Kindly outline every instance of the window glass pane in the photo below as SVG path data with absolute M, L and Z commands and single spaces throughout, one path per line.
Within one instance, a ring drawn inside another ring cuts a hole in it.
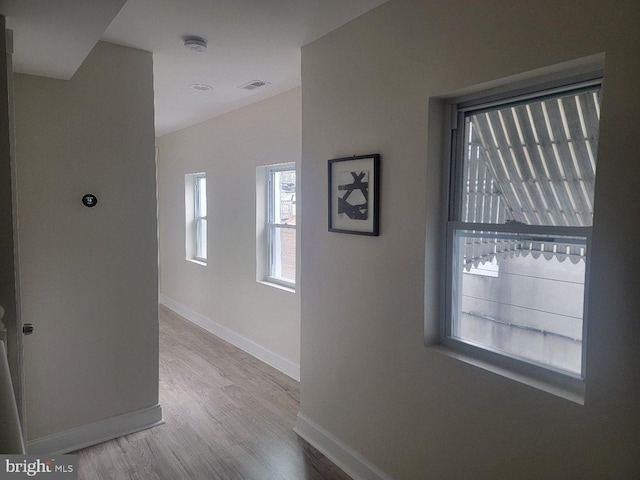
M 292 225 L 296 225 L 296 177 L 295 170 L 282 170 L 280 171 L 274 170 L 271 175 L 270 221 L 274 223 L 279 223 Z
M 291 283 L 295 283 L 296 263 L 296 229 L 283 227 L 272 226 L 270 232 L 271 236 L 270 267 L 270 276 L 274 278 L 286 281 Z
M 207 259 L 207 219 L 196 219 L 196 257 L 202 259 Z
M 476 223 L 503 223 L 515 221 L 531 225 L 592 226 L 594 188 L 598 134 L 600 90 L 593 87 L 553 97 L 547 97 L 505 105 L 495 108 L 468 112 L 465 117 L 464 157 L 460 221 Z
M 286 284 L 295 284 L 296 255 L 296 177 L 295 168 L 292 163 L 288 169 L 284 165 L 270 166 L 268 172 L 268 199 L 267 216 L 268 242 L 267 246 L 268 256 L 268 271 L 267 276 L 274 281 Z
M 196 217 L 206 217 L 207 215 L 206 187 L 206 177 L 202 176 L 197 177 L 196 194 L 197 195 L 196 202 Z
M 576 374 L 581 374 L 582 357 L 583 308 L 585 281 L 586 238 L 563 236 L 486 232 L 458 230 L 454 237 L 453 299 L 451 336 L 497 351 Z

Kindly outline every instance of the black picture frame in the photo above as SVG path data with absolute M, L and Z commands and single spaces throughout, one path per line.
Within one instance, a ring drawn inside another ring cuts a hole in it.
M 380 154 L 369 154 L 328 160 L 328 231 L 333 232 L 360 235 L 379 236 L 380 174 Z

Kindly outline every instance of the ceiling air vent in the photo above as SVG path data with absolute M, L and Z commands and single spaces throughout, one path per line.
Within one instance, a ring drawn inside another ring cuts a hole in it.
M 270 84 L 270 82 L 268 82 L 260 80 L 254 80 L 252 81 L 247 83 L 239 86 L 238 88 L 248 90 L 254 90 L 256 89 Z
M 213 86 L 209 85 L 210 84 L 198 83 L 193 83 L 195 84 L 190 84 L 189 87 L 195 90 L 200 91 L 208 91 L 213 90 Z

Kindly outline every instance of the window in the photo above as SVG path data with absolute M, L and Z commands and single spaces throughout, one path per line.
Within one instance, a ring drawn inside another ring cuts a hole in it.
M 295 164 L 290 163 L 258 167 L 256 180 L 257 192 L 256 215 L 257 237 L 257 281 L 293 289 L 296 281 L 296 179 Z
M 576 384 L 584 379 L 585 300 L 593 210 L 600 103 L 600 78 L 591 78 L 578 83 L 564 84 L 454 105 L 455 126 L 452 130 L 449 210 L 447 226 L 447 286 L 442 343 L 466 354 L 512 369 Z
M 291 164 L 269 167 L 268 180 L 267 224 L 268 228 L 268 280 L 291 287 L 295 285 L 296 261 L 296 177 L 295 166 Z
M 206 188 L 206 177 L 204 174 L 200 174 L 195 177 L 195 209 L 194 218 L 196 231 L 195 240 L 196 245 L 195 250 L 195 257 L 197 260 L 206 261 L 207 257 L 207 211 Z
M 186 258 L 197 263 L 206 264 L 207 256 L 207 206 L 206 173 L 196 173 L 194 174 L 186 174 L 185 179 L 186 230 Z

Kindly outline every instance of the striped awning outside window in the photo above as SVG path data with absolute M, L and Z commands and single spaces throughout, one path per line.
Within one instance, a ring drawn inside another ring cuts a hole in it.
M 461 221 L 471 223 L 499 223 L 518 222 L 529 225 L 588 227 L 592 225 L 599 117 L 599 89 L 594 88 L 561 96 L 471 112 L 465 118 L 465 164 Z M 466 246 L 465 263 L 469 266 L 487 261 L 498 255 L 511 255 L 524 253 L 577 261 L 584 258 L 584 248 L 550 242 L 501 242 L 484 238 Z

